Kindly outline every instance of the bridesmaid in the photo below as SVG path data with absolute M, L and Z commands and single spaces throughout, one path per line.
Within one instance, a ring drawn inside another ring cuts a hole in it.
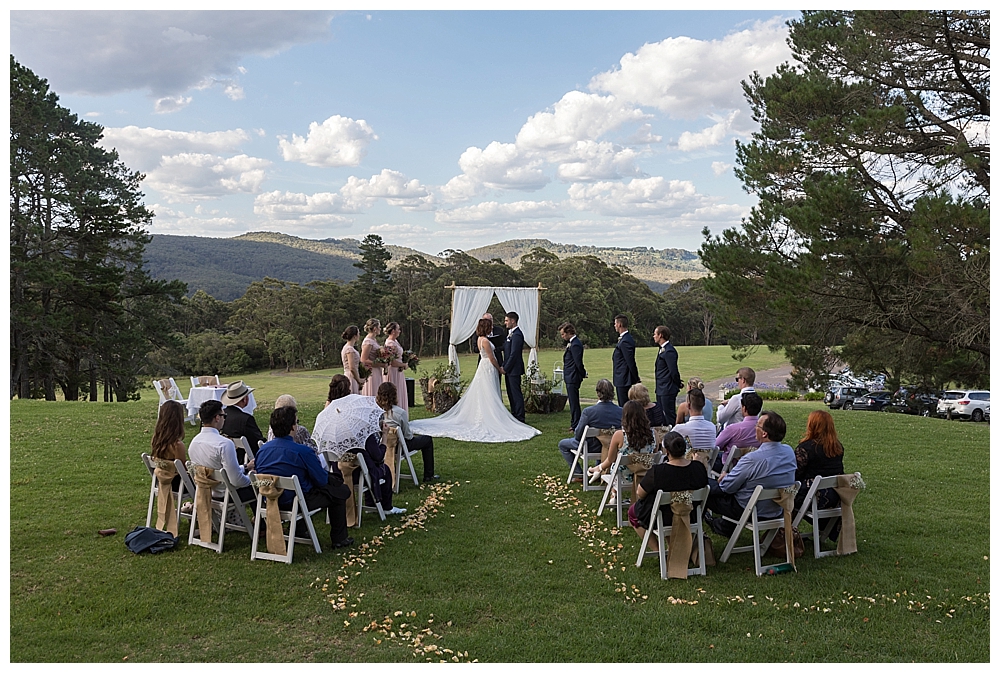
M 390 363 L 387 381 L 395 385 L 397 390 L 398 404 L 402 409 L 408 409 L 408 393 L 405 378 L 406 363 L 401 360 L 404 350 L 398 342 L 402 330 L 397 322 L 390 322 L 386 327 L 386 339 L 385 344 L 395 349 L 395 359 Z
M 354 325 L 349 325 L 343 333 L 342 337 L 346 342 L 341 352 L 342 360 L 344 368 L 344 375 L 351 380 L 351 394 L 359 394 L 363 382 L 360 377 L 358 365 L 360 361 L 360 355 L 357 350 L 356 347 L 360 332 L 358 327 Z
M 378 388 L 385 379 L 382 373 L 382 365 L 375 363 L 373 359 L 376 352 L 380 347 L 376 338 L 381 332 L 381 325 L 379 319 L 371 318 L 365 323 L 364 328 L 367 334 L 363 341 L 359 360 L 372 372 L 365 381 L 360 394 L 374 397 L 377 393 Z

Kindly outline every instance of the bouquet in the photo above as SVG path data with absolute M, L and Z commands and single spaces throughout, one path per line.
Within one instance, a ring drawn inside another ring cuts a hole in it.
M 401 359 L 407 364 L 408 368 L 416 372 L 420 361 L 419 357 L 411 350 L 405 350 Z
M 383 373 L 386 376 L 388 372 L 388 365 L 395 360 L 396 351 L 392 346 L 383 345 L 376 350 L 373 354 L 372 359 L 374 363 L 382 365 Z
M 358 373 L 361 380 L 365 380 L 372 374 L 372 370 L 362 363 L 358 362 Z

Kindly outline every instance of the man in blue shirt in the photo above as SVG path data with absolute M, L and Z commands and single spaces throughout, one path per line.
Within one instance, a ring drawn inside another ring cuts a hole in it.
M 716 517 L 725 516 L 735 520 L 740 518 L 756 486 L 760 485 L 767 489 L 785 487 L 794 483 L 797 464 L 793 448 L 780 442 L 786 435 L 786 425 L 781 416 L 772 411 L 764 411 L 759 416 L 755 431 L 760 447 L 742 457 L 731 472 L 722 474 L 717 482 L 709 480 L 710 491 L 707 506 Z M 759 518 L 770 519 L 782 516 L 782 509 L 771 500 L 757 502 L 757 510 Z M 706 521 L 713 531 L 724 536 L 731 536 L 735 529 L 735 524 L 720 518 L 707 517 Z
M 610 381 L 604 378 L 597 382 L 596 391 L 599 399 L 598 403 L 583 410 L 575 430 L 575 437 L 561 440 L 558 445 L 559 449 L 568 465 L 573 465 L 574 455 L 583 436 L 585 427 L 605 429 L 621 427 L 622 409 L 612 401 L 616 390 Z M 595 438 L 588 438 L 588 444 L 592 451 L 600 451 L 600 441 Z M 583 476 L 582 465 L 578 463 L 573 481 L 582 482 Z
M 311 510 L 318 507 L 327 509 L 331 527 L 331 543 L 334 549 L 353 545 L 354 539 L 347 536 L 346 513 L 346 501 L 350 495 L 350 490 L 339 474 L 326 472 L 312 449 L 293 440 L 292 433 L 297 423 L 297 409 L 292 406 L 276 408 L 271 414 L 270 426 L 275 438 L 265 443 L 257 454 L 255 463 L 257 473 L 285 477 L 297 476 L 305 498 L 305 505 Z M 279 500 L 281 508 L 290 508 L 295 493 L 286 489 Z

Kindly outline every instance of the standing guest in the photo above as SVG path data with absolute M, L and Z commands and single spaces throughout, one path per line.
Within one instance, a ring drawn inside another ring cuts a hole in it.
M 578 448 L 586 427 L 602 429 L 616 428 L 621 427 L 622 419 L 622 409 L 613 402 L 615 390 L 612 382 L 607 379 L 601 379 L 596 383 L 597 403 L 583 410 L 575 431 L 575 436 L 561 440 L 557 446 L 568 465 L 573 465 L 575 452 Z M 600 442 L 595 436 L 587 439 L 590 452 L 596 452 L 601 450 Z M 577 471 L 571 480 L 582 483 L 583 476 L 582 467 L 578 464 Z
M 765 411 L 760 414 L 756 427 L 756 437 L 760 444 L 760 448 L 742 457 L 731 472 L 722 474 L 718 482 L 709 481 L 710 490 L 707 506 L 715 516 L 706 517 L 706 523 L 718 534 L 729 538 L 735 530 L 735 524 L 720 517 L 739 520 L 757 485 L 766 489 L 786 487 L 794 483 L 797 464 L 794 452 L 790 446 L 781 443 L 787 433 L 784 418 L 772 411 Z M 758 516 L 762 519 L 772 519 L 782 516 L 782 508 L 770 499 L 756 504 Z
M 152 437 L 150 455 L 155 460 L 172 461 L 176 459 L 187 461 L 185 445 L 183 441 L 185 434 L 185 419 L 186 411 L 185 406 L 174 400 L 168 400 L 159 407 L 157 420 Z M 180 475 L 174 477 L 172 484 L 172 490 L 176 492 L 180 485 Z
M 659 427 L 665 425 L 665 419 L 659 404 L 650 401 L 649 392 L 644 384 L 640 383 L 631 386 L 628 395 L 630 400 L 638 401 L 644 408 L 651 427 Z
M 293 437 L 298 422 L 296 406 L 276 407 L 271 415 L 269 433 L 275 437 L 262 446 L 256 458 L 256 469 L 259 474 L 298 478 L 305 500 L 306 511 L 326 507 L 330 525 L 331 544 L 334 549 L 352 545 L 354 540 L 347 536 L 346 502 L 350 495 L 350 489 L 339 474 L 327 473 L 312 449 L 295 441 Z M 277 502 L 282 509 L 290 509 L 295 495 L 294 490 L 285 489 Z
M 368 377 L 364 382 L 361 394 L 374 397 L 379 386 L 384 380 L 381 365 L 376 365 L 374 357 L 380 346 L 376 338 L 382 332 L 380 321 L 371 317 L 364 325 L 366 335 L 362 342 L 360 361 L 371 371 Z
M 504 345 L 504 365 L 499 370 L 504 374 L 511 414 L 521 423 L 525 423 L 525 408 L 523 396 L 521 389 L 521 379 L 525 371 L 523 356 L 524 339 L 523 334 L 518 326 L 519 316 L 516 312 L 511 311 L 505 315 L 505 325 L 508 330 L 508 336 Z
M 227 389 L 221 400 L 222 404 L 227 408 L 225 423 L 221 431 L 224 436 L 231 438 L 237 438 L 244 437 L 252 452 L 257 450 L 264 437 L 255 420 L 254 416 L 244 411 L 249 402 L 249 395 L 254 389 L 246 386 L 243 381 L 238 381 L 228 385 Z M 238 459 L 242 465 L 245 461 L 245 451 L 241 445 L 236 451 Z
M 652 509 L 657 491 L 673 492 L 680 491 L 694 491 L 708 486 L 708 475 L 703 463 L 685 458 L 686 446 L 684 438 L 676 432 L 669 432 L 664 437 L 662 442 L 668 457 L 668 462 L 655 465 L 645 474 L 637 488 L 636 500 L 630 507 L 628 513 L 629 521 L 640 539 L 644 537 L 655 513 Z M 663 504 L 661 500 L 664 526 L 671 526 L 673 513 L 669 503 Z M 658 540 L 652 535 L 647 546 L 650 551 L 658 551 Z M 691 517 L 692 522 L 696 522 L 696 512 L 692 510 Z
M 685 400 L 678 406 L 677 413 L 677 423 L 686 423 L 690 418 L 690 414 Z M 700 377 L 692 377 L 687 381 L 688 391 L 698 389 L 704 393 L 704 383 Z M 705 406 L 703 410 L 703 417 L 709 421 L 713 421 L 713 407 L 712 402 L 708 395 L 705 395 Z
M 732 447 L 759 447 L 760 443 L 756 436 L 756 426 L 759 414 L 762 408 L 762 400 L 759 395 L 754 392 L 744 392 L 741 397 L 743 419 L 738 423 L 732 424 L 723 429 L 719 434 L 715 445 L 722 450 L 717 459 L 717 465 L 716 469 L 720 469 Z
M 636 342 L 628 330 L 628 318 L 622 314 L 618 314 L 614 320 L 614 326 L 619 335 L 613 354 L 613 382 L 616 389 L 619 406 L 623 406 L 628 400 L 628 391 L 631 386 L 641 381 L 635 359 Z
M 741 406 L 741 395 L 745 392 L 755 392 L 753 386 L 755 379 L 755 373 L 753 369 L 748 367 L 742 367 L 738 369 L 736 376 L 736 382 L 740 389 L 740 392 L 725 401 L 720 401 L 717 413 L 717 421 L 722 428 L 728 425 L 739 422 L 742 417 Z
M 581 410 L 579 394 L 580 385 L 587 376 L 583 361 L 583 345 L 576 333 L 575 327 L 570 322 L 564 322 L 559 328 L 560 336 L 567 343 L 563 356 L 563 378 L 570 407 L 570 432 L 575 432 L 581 415 Z
M 346 342 L 342 349 L 341 354 L 344 371 L 344 375 L 350 379 L 351 383 L 351 391 L 354 395 L 359 393 L 364 383 L 360 376 L 359 372 L 360 354 L 357 350 L 356 346 L 359 338 L 360 330 L 356 325 L 349 325 L 342 334 L 342 337 Z
M 656 400 L 664 419 L 664 424 L 672 426 L 677 423 L 675 407 L 677 395 L 681 387 L 682 383 L 678 367 L 678 355 L 676 350 L 670 342 L 671 333 L 668 327 L 661 325 L 654 328 L 653 340 L 659 346 L 655 362 L 655 386 Z
M 601 474 L 613 466 L 620 452 L 623 456 L 630 454 L 649 454 L 654 453 L 656 449 L 654 435 L 649 425 L 645 411 L 639 403 L 634 401 L 628 401 L 622 411 L 622 429 L 615 432 L 611 440 L 607 457 L 599 464 L 589 469 L 592 484 L 600 481 Z M 624 473 L 629 472 L 629 468 L 623 461 L 619 466 L 619 472 Z
M 394 360 L 389 365 L 389 370 L 387 381 L 396 386 L 400 406 L 408 409 L 408 392 L 405 379 L 405 372 L 407 365 L 402 359 L 404 350 L 398 342 L 398 338 L 401 333 L 401 328 L 397 322 L 389 322 L 385 329 L 386 336 L 385 345 L 395 350 Z
M 687 423 L 675 425 L 672 430 L 687 438 L 691 443 L 692 448 L 699 449 L 708 449 L 716 446 L 716 426 L 702 416 L 704 404 L 704 396 L 701 390 L 694 389 L 687 393 L 687 406 L 691 410 L 690 419 Z
M 401 432 L 409 450 L 421 450 L 423 465 L 423 483 L 439 480 L 439 476 L 434 473 L 434 450 L 432 437 L 426 435 L 414 434 L 410 429 L 407 409 L 397 405 L 397 388 L 393 383 L 385 382 L 380 386 L 376 396 L 376 404 L 385 411 L 384 422 L 387 426 L 396 427 Z
M 208 400 L 201 405 L 199 412 L 201 423 L 201 432 L 192 439 L 188 453 L 190 461 L 195 465 L 200 465 L 213 470 L 225 468 L 232 484 L 236 488 L 241 501 L 247 503 L 256 500 L 256 496 L 250 484 L 250 480 L 238 459 L 236 449 L 233 441 L 222 435 L 221 431 L 232 409 L 225 409 L 219 400 Z M 221 500 L 225 494 L 225 487 L 221 482 L 213 488 L 213 496 Z
M 296 423 L 291 435 L 292 439 L 298 443 L 309 447 L 318 455 L 318 445 L 312 438 L 308 429 L 303 425 Z M 287 407 L 293 407 L 297 408 L 297 403 L 294 397 L 290 395 L 284 394 L 278 397 L 274 404 L 275 409 Z M 269 427 L 267 441 L 274 439 L 273 429 Z
M 844 474 L 844 466 L 843 462 L 844 450 L 836 432 L 832 415 L 824 410 L 814 410 L 808 415 L 806 432 L 801 441 L 795 449 L 795 454 L 797 465 L 795 479 L 802 483 L 796 498 L 796 508 L 800 507 L 814 479 L 819 476 L 833 476 Z M 826 509 L 838 507 L 840 500 L 839 496 L 833 488 L 818 490 L 817 495 L 819 508 Z

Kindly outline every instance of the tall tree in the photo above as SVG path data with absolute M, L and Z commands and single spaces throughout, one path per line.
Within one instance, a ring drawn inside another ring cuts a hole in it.
M 741 230 L 731 229 L 714 239 L 708 234 L 699 254 L 713 275 L 705 285 L 722 300 L 736 329 L 727 330 L 731 341 L 740 333 L 773 345 L 829 347 L 840 344 L 852 333 L 875 330 L 891 338 L 916 340 L 926 347 L 978 354 L 982 372 L 989 367 L 989 12 L 941 11 L 814 11 L 789 24 L 794 63 L 782 65 L 770 78 L 754 73 L 743 86 L 759 129 L 749 143 L 737 145 L 738 176 L 760 200 Z
M 390 294 L 392 287 L 391 275 L 388 269 L 388 263 L 392 257 L 391 253 L 385 247 L 381 237 L 374 234 L 368 234 L 359 245 L 361 252 L 361 260 L 352 265 L 361 270 L 361 274 L 354 282 L 359 306 L 372 315 L 381 311 L 383 307 L 383 299 Z

